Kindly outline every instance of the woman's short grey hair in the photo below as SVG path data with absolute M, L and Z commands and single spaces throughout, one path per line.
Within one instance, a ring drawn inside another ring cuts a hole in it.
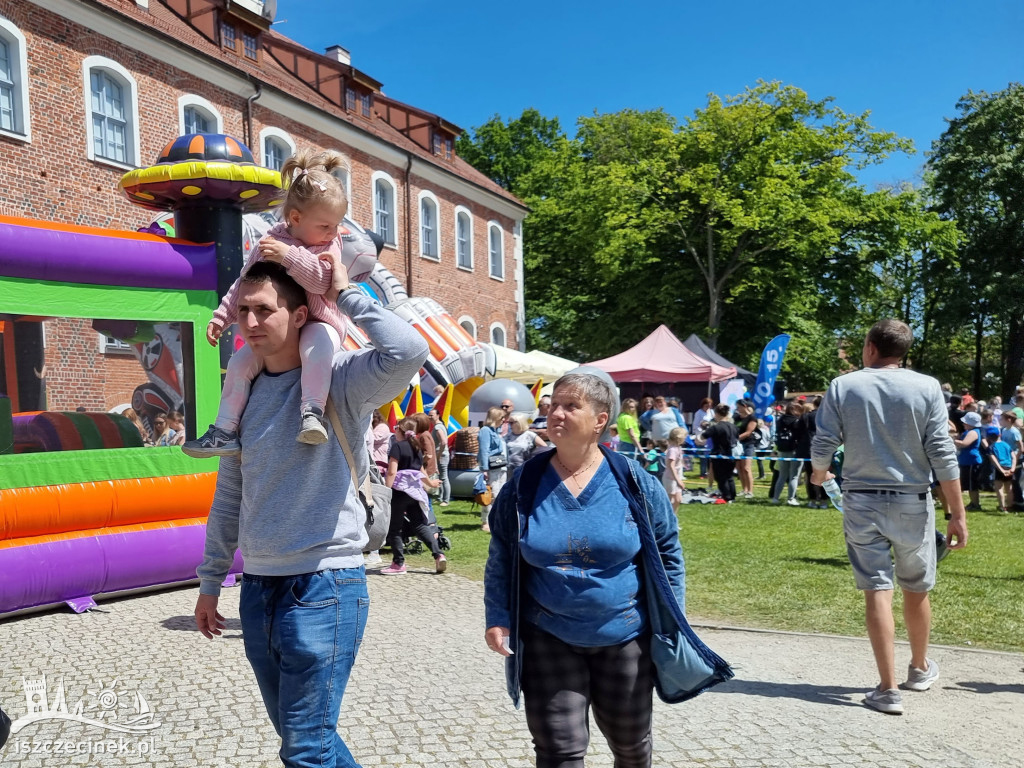
M 616 414 L 617 394 L 599 376 L 583 373 L 568 373 L 559 378 L 553 386 L 553 392 L 563 388 L 570 388 L 580 393 L 582 399 L 592 407 L 595 413 L 607 413 L 611 421 Z
M 532 422 L 530 418 L 524 413 L 515 413 L 509 418 L 510 423 L 515 423 L 524 431 L 529 430 Z

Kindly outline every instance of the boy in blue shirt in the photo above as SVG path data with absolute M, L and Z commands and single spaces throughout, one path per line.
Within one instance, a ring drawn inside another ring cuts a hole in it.
M 1014 473 L 1016 469 L 1016 453 L 1009 443 L 1002 441 L 997 434 L 995 437 L 990 438 L 990 460 L 994 466 L 994 483 L 1000 511 L 1006 513 L 1012 501 L 1012 482 Z

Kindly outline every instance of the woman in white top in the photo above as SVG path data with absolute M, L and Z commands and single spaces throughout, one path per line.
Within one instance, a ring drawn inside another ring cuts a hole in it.
M 525 414 L 514 414 L 509 418 L 510 433 L 505 437 L 508 455 L 508 466 L 510 470 L 521 465 L 532 456 L 537 449 L 546 448 L 547 444 L 536 433 L 529 429 L 530 420 Z

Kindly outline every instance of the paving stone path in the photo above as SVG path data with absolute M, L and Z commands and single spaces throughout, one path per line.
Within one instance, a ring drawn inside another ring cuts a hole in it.
M 703 627 L 701 637 L 734 665 L 738 678 L 682 705 L 655 705 L 655 766 L 726 768 L 858 766 L 862 768 L 980 768 L 1024 765 L 1024 656 L 935 647 L 933 655 L 942 667 L 942 678 L 930 692 L 904 694 L 906 715 L 895 718 L 865 709 L 859 701 L 875 679 L 869 645 L 862 639 Z M 0 646 L 4 662 L 0 682 L 0 703 L 14 719 L 27 714 L 24 684 L 46 677 L 48 705 L 52 707 L 62 678 L 68 712 L 81 700 L 87 713 L 107 711 L 106 720 L 122 722 L 138 708 L 141 694 L 159 725 L 143 736 L 110 734 L 95 725 L 48 719 L 25 726 L 0 753 L 0 764 L 29 768 L 63 768 L 67 766 L 152 766 L 156 768 L 277 767 L 277 739 L 267 719 L 240 643 L 237 588 L 225 590 L 220 606 L 229 623 L 225 636 L 211 643 L 196 633 L 192 617 L 196 588 L 180 588 L 105 601 L 93 612 L 77 616 L 62 609 L 0 621 Z M 501 660 L 483 645 L 482 584 L 449 573 L 441 577 L 422 571 L 389 578 L 370 572 L 371 618 L 343 707 L 340 729 L 362 766 L 525 768 L 534 764 L 522 713 L 512 707 L 504 691 Z M 613 762 L 596 728 L 588 766 L 610 768 Z M 109 739 L 115 751 L 98 754 L 95 742 Z M 909 650 L 898 647 L 899 667 L 907 663 Z M 54 753 L 57 743 L 62 750 L 84 750 L 78 754 Z

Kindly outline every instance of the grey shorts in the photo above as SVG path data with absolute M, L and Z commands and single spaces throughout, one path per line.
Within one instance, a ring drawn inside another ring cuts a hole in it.
M 922 500 L 918 494 L 878 494 L 847 492 L 843 495 L 844 534 L 857 588 L 861 590 L 890 590 L 894 588 L 894 576 L 900 587 L 910 592 L 928 592 L 935 584 L 936 554 L 934 528 L 934 504 L 930 493 Z

